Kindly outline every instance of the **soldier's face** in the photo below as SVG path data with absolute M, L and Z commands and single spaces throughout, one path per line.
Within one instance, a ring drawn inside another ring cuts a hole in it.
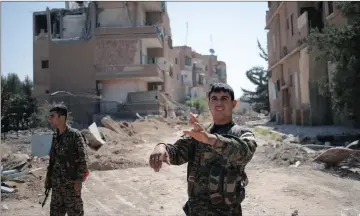
M 48 121 L 51 127 L 53 128 L 57 128 L 60 123 L 61 120 L 59 115 L 55 112 L 50 112 L 48 119 Z
M 214 92 L 210 94 L 209 103 L 209 108 L 214 120 L 220 120 L 226 118 L 231 118 L 232 116 L 232 111 L 235 107 L 237 102 L 236 100 L 232 101 L 230 94 L 226 92 Z

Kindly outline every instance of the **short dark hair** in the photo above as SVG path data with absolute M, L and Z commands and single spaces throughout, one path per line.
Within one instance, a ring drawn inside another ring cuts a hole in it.
M 50 112 L 55 112 L 60 116 L 65 116 L 65 118 L 67 118 L 68 112 L 67 107 L 63 104 L 60 104 L 52 106 L 52 109 L 51 107 Z
M 208 97 L 210 101 L 210 95 L 215 92 L 218 93 L 218 92 L 222 92 L 229 93 L 232 101 L 234 101 L 234 92 L 232 88 L 228 84 L 222 83 L 213 83 L 215 84 L 211 85 L 210 90 L 208 93 Z

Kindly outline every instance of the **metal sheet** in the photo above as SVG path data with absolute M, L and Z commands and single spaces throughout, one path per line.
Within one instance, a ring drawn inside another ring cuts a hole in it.
M 32 135 L 31 147 L 31 151 L 33 156 L 40 156 L 38 157 L 49 155 L 50 149 L 51 149 L 52 139 L 52 135 Z
M 1 175 L 1 181 L 5 182 L 6 181 L 10 181 L 17 178 L 21 177 L 28 174 L 29 172 L 29 170 L 25 170 L 25 171 L 15 173 L 7 175 Z
M 14 192 L 15 190 L 16 189 L 5 187 L 6 186 L 1 186 L 1 192 L 10 193 Z

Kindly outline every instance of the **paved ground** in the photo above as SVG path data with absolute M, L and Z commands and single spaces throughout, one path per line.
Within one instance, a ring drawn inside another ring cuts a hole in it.
M 264 148 L 260 146 L 254 158 L 247 168 L 250 181 L 243 207 L 244 215 L 266 215 L 289 216 L 297 209 L 300 215 L 309 216 L 358 216 L 360 212 L 356 214 L 340 214 L 347 209 L 360 209 L 360 181 L 339 178 L 315 169 L 309 166 L 289 167 L 280 167 L 269 162 L 264 152 Z M 147 215 L 151 216 L 160 215 L 172 216 L 183 215 L 182 207 L 186 200 L 186 166 L 171 166 L 165 168 L 158 173 L 153 172 L 149 167 L 144 167 L 118 170 L 93 172 L 84 185 L 83 194 L 85 205 L 85 215 L 93 216 L 108 215 L 121 215 L 126 216 Z M 3 209 L 1 216 L 49 215 L 49 201 L 43 210 L 38 202 L 44 197 L 39 196 L 33 199 L 25 200 L 8 200 L 2 203 L 8 210 Z M 149 145 L 140 152 L 146 160 L 154 145 Z M 260 139 L 260 143 L 267 142 Z

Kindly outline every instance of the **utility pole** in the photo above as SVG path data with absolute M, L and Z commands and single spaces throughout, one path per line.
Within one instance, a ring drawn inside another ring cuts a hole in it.
M 185 46 L 187 46 L 188 32 L 188 22 L 186 22 L 186 31 L 185 42 Z

